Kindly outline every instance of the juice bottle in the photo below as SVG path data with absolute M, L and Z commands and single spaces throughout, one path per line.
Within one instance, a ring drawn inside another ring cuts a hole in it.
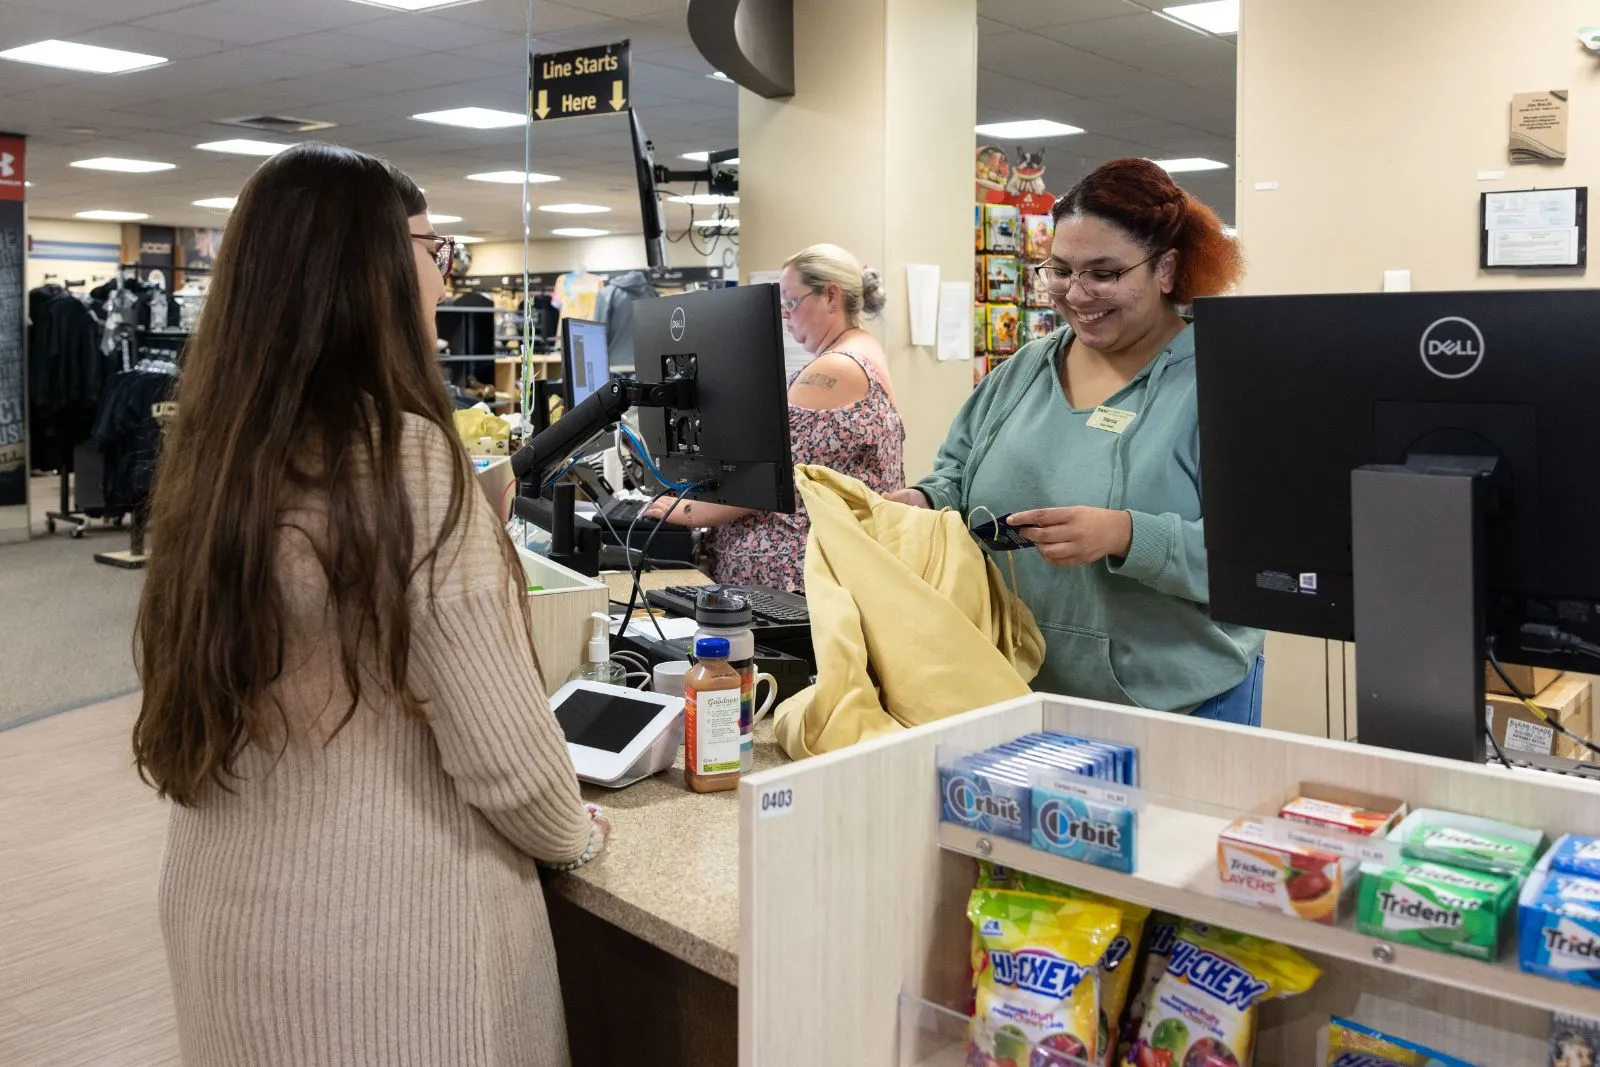
M 730 646 L 727 638 L 705 637 L 698 640 L 695 646 L 696 664 L 685 677 L 685 782 L 691 790 L 702 793 L 737 788 L 740 773 L 740 727 L 742 696 L 742 677 L 729 663 Z

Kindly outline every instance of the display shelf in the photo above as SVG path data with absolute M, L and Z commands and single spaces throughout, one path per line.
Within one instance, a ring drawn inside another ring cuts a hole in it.
M 1355 931 L 1352 918 L 1335 927 L 1227 901 L 1217 896 L 1216 839 L 1229 820 L 1151 804 L 1142 812 L 1135 874 L 1127 875 L 1045 853 L 1017 842 L 948 824 L 941 825 L 938 837 L 942 848 L 1174 914 L 1272 939 L 1302 950 L 1472 992 L 1491 991 L 1498 998 L 1534 1007 L 1592 1014 L 1600 1007 L 1600 997 L 1590 989 L 1521 972 L 1516 962 L 1514 938 L 1508 933 L 1502 959 L 1494 964 L 1388 941 Z

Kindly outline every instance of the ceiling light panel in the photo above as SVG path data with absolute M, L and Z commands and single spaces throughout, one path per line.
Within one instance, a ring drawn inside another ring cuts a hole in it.
M 576 238 L 591 238 L 609 235 L 609 230 L 580 227 L 564 227 L 554 229 L 550 232 L 557 236 Z
M 1080 134 L 1084 132 L 1082 128 L 1046 119 L 1028 119 L 976 125 L 975 130 L 978 134 L 1003 139 L 1018 139 L 1027 140 Z
M 455 109 L 415 114 L 412 118 L 420 121 L 480 130 L 522 127 L 526 120 L 524 115 L 506 111 L 477 107 L 465 107 Z
M 681 158 L 696 162 L 709 163 L 710 151 L 697 151 L 682 154 Z M 736 166 L 740 165 L 740 159 L 738 156 L 722 161 L 717 165 L 728 166 Z
M 529 173 L 513 170 L 476 173 L 468 175 L 469 180 L 484 182 L 506 184 L 522 184 L 525 178 L 528 183 L 534 184 L 555 182 L 561 180 L 557 176 L 539 173 Z
M 0 52 L 0 58 L 32 64 L 93 73 L 116 74 L 160 66 L 168 62 L 166 57 L 50 39 Z
M 1239 0 L 1213 0 L 1206 2 L 1163 8 L 1162 14 L 1192 28 L 1219 35 L 1237 34 L 1239 25 Z
M 73 162 L 69 165 L 75 168 L 126 173 L 150 173 L 175 169 L 175 164 L 163 162 L 111 157 L 97 157 Z
M 291 147 L 291 144 L 245 139 L 232 139 L 195 145 L 198 150 L 261 157 L 270 157 Z
M 80 219 L 96 221 L 108 221 L 127 222 L 144 220 L 149 218 L 149 214 L 129 211 L 98 209 L 76 212 L 75 217 Z
M 476 236 L 464 235 L 447 235 L 452 240 L 459 244 L 475 244 L 484 242 L 484 238 Z
M 454 7 L 476 2 L 478 0 L 353 0 L 358 3 L 405 12 L 429 11 L 447 7 Z
M 437 214 L 430 212 L 427 215 L 429 222 L 436 225 L 443 224 L 453 224 L 463 221 L 463 217 L 446 214 Z
M 695 206 L 711 206 L 735 204 L 739 203 L 739 197 L 721 194 L 703 193 L 668 197 L 670 202 Z
M 606 213 L 610 211 L 609 207 L 597 205 L 578 203 L 561 203 L 557 204 L 540 205 L 538 210 L 549 213 L 574 215 Z
M 227 196 L 229 197 L 218 197 L 199 200 L 193 202 L 194 206 L 211 209 L 222 210 L 231 210 L 236 206 L 237 197 Z
M 1228 169 L 1229 164 L 1211 159 L 1199 157 L 1180 158 L 1152 161 L 1170 173 L 1185 173 Z

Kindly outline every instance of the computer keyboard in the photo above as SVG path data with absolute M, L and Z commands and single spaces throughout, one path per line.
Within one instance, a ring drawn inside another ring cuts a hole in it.
M 679 586 L 648 592 L 645 597 L 650 604 L 681 616 L 694 617 L 697 594 L 716 588 L 740 594 L 749 601 L 752 611 L 752 629 L 760 639 L 781 639 L 787 637 L 809 636 L 809 613 L 804 596 L 769 587 L 730 585 L 716 586 Z
M 619 533 L 625 533 L 624 528 L 630 524 L 648 508 L 648 501 L 617 499 L 603 509 L 603 513 L 612 525 L 616 527 Z

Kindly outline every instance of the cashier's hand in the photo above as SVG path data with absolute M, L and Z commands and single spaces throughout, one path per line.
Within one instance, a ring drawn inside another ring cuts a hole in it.
M 1131 549 L 1132 521 L 1130 512 L 1090 507 L 1065 507 L 1016 512 L 1007 517 L 1007 524 L 1017 529 L 1022 536 L 1035 543 L 1041 556 L 1056 566 L 1073 567 L 1096 563 L 1108 557 L 1125 557 Z
M 905 488 L 885 494 L 884 499 L 897 503 L 923 509 L 931 509 L 931 504 L 928 498 L 921 490 L 914 488 Z

